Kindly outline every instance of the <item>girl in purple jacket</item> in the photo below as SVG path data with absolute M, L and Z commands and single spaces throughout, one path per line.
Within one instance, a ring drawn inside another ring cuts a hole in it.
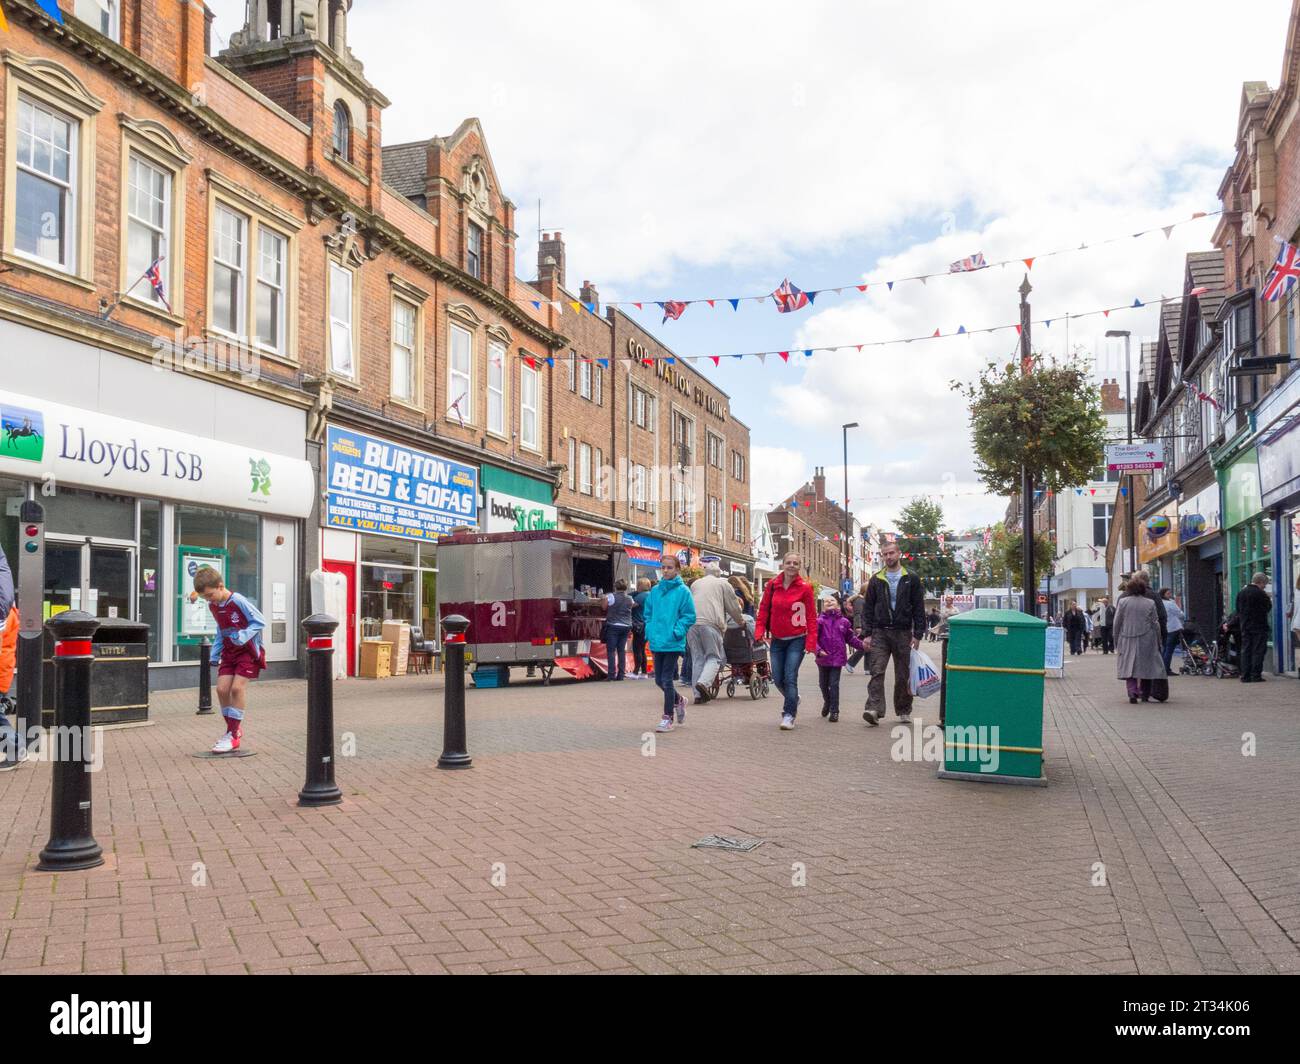
M 838 602 L 833 598 L 826 598 L 818 618 L 817 650 L 815 656 L 819 674 L 819 684 L 823 698 L 822 716 L 833 723 L 839 720 L 839 690 L 841 671 L 847 661 L 847 649 L 850 645 L 859 650 L 864 649 L 862 642 L 853 630 L 851 621 L 841 613 Z

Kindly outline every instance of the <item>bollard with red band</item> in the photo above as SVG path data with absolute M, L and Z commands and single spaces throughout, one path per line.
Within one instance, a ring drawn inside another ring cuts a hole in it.
M 91 721 L 90 679 L 93 656 L 92 639 L 100 621 L 81 611 L 64 611 L 48 622 L 55 641 L 54 733 L 45 737 L 53 757 L 50 839 L 39 855 L 38 871 L 73 871 L 97 867 L 105 861 L 92 832 Z
M 472 767 L 472 760 L 466 751 L 465 692 L 464 671 L 466 632 L 470 622 L 462 615 L 452 614 L 443 619 L 444 637 L 444 749 L 437 763 L 439 769 L 459 769 Z
M 196 715 L 209 715 L 214 713 L 211 694 L 211 660 L 212 643 L 205 636 L 199 645 L 199 705 Z
M 339 622 L 326 614 L 314 614 L 301 622 L 307 637 L 307 733 L 306 780 L 297 800 L 300 806 L 322 806 L 342 803 L 342 793 L 335 781 L 334 762 L 334 727 L 332 694 L 334 641 L 333 636 Z

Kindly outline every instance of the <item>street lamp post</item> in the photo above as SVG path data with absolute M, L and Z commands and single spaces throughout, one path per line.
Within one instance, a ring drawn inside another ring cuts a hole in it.
M 1027 463 L 1022 466 L 1022 531 L 1023 553 L 1022 580 L 1023 592 L 1022 611 L 1037 617 L 1034 553 L 1033 487 L 1032 468 Z M 1026 274 L 1020 287 L 1021 343 L 1021 371 L 1026 375 L 1032 370 L 1032 358 L 1030 338 L 1030 311 L 1028 297 L 1032 289 Z
M 858 422 L 843 425 L 844 497 L 845 523 L 845 578 L 852 583 L 851 560 L 851 512 L 849 506 L 847 456 L 847 429 L 860 427 Z
M 1129 330 L 1108 330 L 1105 334 L 1107 338 L 1123 337 L 1125 346 L 1126 386 L 1125 391 L 1127 432 L 1126 439 L 1128 444 L 1132 444 L 1133 440 L 1130 351 L 1131 335 Z M 1130 557 L 1129 573 L 1136 571 L 1135 515 L 1135 503 L 1133 487 L 1133 475 L 1131 471 L 1127 475 L 1127 535 Z

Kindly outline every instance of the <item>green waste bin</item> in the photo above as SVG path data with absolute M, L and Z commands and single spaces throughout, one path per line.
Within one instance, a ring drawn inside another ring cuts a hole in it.
M 1042 747 L 1045 643 L 1045 621 L 1018 611 L 983 609 L 963 613 L 951 619 L 945 678 L 946 692 L 943 765 L 939 773 L 940 778 L 1037 785 L 1046 785 Z

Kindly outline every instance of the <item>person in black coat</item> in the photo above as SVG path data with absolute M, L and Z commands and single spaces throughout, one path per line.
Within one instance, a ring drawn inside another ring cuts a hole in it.
M 1086 624 L 1083 613 L 1076 603 L 1069 603 L 1063 618 L 1063 627 L 1069 642 L 1071 655 L 1076 656 L 1082 653 L 1082 647 L 1083 639 L 1086 633 Z
M 1272 600 L 1265 590 L 1269 579 L 1265 573 L 1256 573 L 1249 584 L 1238 594 L 1236 601 L 1236 611 L 1239 617 L 1242 642 L 1242 660 L 1241 683 L 1263 682 L 1262 669 L 1267 650 L 1271 624 Z

